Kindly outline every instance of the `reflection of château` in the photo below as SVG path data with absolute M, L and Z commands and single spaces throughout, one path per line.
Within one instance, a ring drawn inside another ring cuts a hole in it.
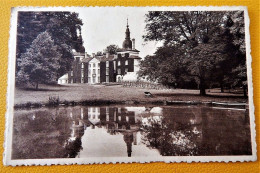
M 137 141 L 136 136 L 139 129 L 140 123 L 140 117 L 137 116 L 134 111 L 129 111 L 125 108 L 107 107 L 87 107 L 89 108 L 72 109 L 70 115 L 73 120 L 72 133 L 69 142 L 82 137 L 84 133 L 84 129 L 87 127 L 96 128 L 101 128 L 101 127 L 105 128 L 110 135 L 114 135 L 120 133 L 124 134 L 123 140 L 125 141 L 127 148 L 127 152 L 129 157 L 131 156 L 132 148 L 132 144 L 137 145 Z

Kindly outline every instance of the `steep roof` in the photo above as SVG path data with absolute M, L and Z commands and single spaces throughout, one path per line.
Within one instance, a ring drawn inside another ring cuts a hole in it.
M 137 59 L 141 59 L 142 58 L 136 55 L 130 55 L 129 58 Z
M 112 61 L 116 58 L 115 57 L 114 55 L 109 55 L 107 58 L 106 55 L 101 55 L 103 56 L 97 56 L 96 58 L 100 61 L 102 62 L 107 61 Z
M 118 52 L 127 52 L 125 51 L 134 52 L 141 52 L 139 50 L 135 49 L 128 49 L 122 48 L 117 51 Z
M 58 79 L 58 80 L 67 79 L 68 79 L 68 73 L 65 74 Z
M 80 62 L 87 63 L 93 59 L 93 57 L 88 57 L 90 58 L 85 58 Z

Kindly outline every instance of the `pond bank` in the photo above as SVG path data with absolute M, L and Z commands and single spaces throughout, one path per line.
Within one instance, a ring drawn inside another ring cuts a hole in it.
M 248 104 L 244 102 L 218 102 L 210 101 L 212 102 L 206 101 L 208 102 L 198 101 L 164 101 L 160 100 L 156 101 L 123 101 L 103 100 L 87 100 L 85 101 L 74 101 L 68 102 L 68 101 L 56 103 L 55 104 L 47 103 L 33 103 L 27 102 L 29 103 L 16 105 L 13 107 L 16 109 L 39 108 L 42 107 L 49 107 L 68 106 L 76 106 L 80 105 L 85 106 L 93 106 L 112 105 L 149 105 L 147 104 L 156 105 L 165 105 L 163 106 L 170 105 L 210 105 L 219 106 L 226 107 L 224 106 L 235 107 L 240 107 L 247 108 Z
M 237 92 L 237 91 L 221 93 L 218 89 L 208 91 L 206 96 L 199 96 L 199 90 L 175 89 L 157 90 L 153 89 L 133 88 L 122 87 L 121 85 L 110 86 L 98 85 L 76 84 L 62 86 L 60 85 L 51 86 L 45 85 L 41 85 L 38 91 L 27 89 L 20 88 L 16 88 L 15 95 L 14 103 L 16 109 L 50 106 L 60 106 L 87 105 L 98 105 L 121 104 L 159 104 L 163 105 L 172 104 L 206 104 L 214 102 L 229 103 L 245 103 L 249 100 L 243 97 L 243 93 Z M 144 92 L 150 92 L 152 95 L 152 97 L 146 97 Z

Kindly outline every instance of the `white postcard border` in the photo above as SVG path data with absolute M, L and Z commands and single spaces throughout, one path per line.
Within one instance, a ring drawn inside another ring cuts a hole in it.
M 127 7 L 117 6 L 95 7 L 92 6 L 88 7 L 16 7 L 11 9 L 11 21 L 9 45 L 8 66 L 8 81 L 6 102 L 7 104 L 5 132 L 4 153 L 4 157 L 3 161 L 4 165 L 18 166 L 23 165 L 29 166 L 32 165 L 58 165 L 81 164 L 122 163 L 137 163 L 162 162 L 170 163 L 173 162 L 232 162 L 257 161 L 256 141 L 255 118 L 254 113 L 253 94 L 252 71 L 251 63 L 252 63 L 249 28 L 249 17 L 247 7 L 241 6 L 176 6 L 148 7 L 150 6 L 142 7 Z M 247 155 L 229 156 L 173 156 L 151 157 L 135 157 L 131 158 L 117 157 L 96 157 L 80 159 L 79 158 L 49 159 L 31 159 L 11 160 L 13 124 L 14 100 L 15 79 L 16 45 L 17 23 L 17 15 L 19 11 L 63 11 L 74 10 L 78 8 L 124 8 L 128 9 L 135 8 L 149 8 L 149 10 L 158 11 L 168 11 L 166 10 L 175 11 L 234 11 L 239 10 L 244 11 L 245 29 L 246 53 L 248 84 L 248 93 L 251 137 L 252 155 L 248 156 Z

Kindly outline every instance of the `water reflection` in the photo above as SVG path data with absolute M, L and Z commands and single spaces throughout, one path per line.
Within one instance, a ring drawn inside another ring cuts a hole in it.
M 81 158 L 92 157 L 125 157 L 174 156 L 197 155 L 251 155 L 251 149 L 249 119 L 248 110 L 238 109 L 221 109 L 203 106 L 165 106 L 161 107 L 149 106 L 145 107 L 117 106 L 85 107 L 76 106 L 78 107 L 64 107 L 49 109 L 45 108 L 30 110 L 19 110 L 15 111 L 14 119 L 12 159 L 58 158 L 73 158 L 77 157 Z

